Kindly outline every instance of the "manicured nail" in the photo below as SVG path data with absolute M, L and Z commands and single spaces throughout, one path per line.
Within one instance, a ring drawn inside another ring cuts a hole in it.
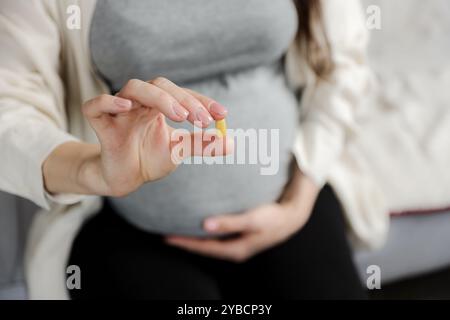
M 209 126 L 209 125 L 213 120 L 213 119 L 209 113 L 204 110 L 199 110 L 196 114 L 196 116 L 197 120 L 202 122 L 205 126 Z
M 118 97 L 115 97 L 113 101 L 119 108 L 126 109 L 130 109 L 132 106 L 132 101 L 130 100 Z
M 183 119 L 186 119 L 188 117 L 189 113 L 188 111 L 179 104 L 178 103 L 174 103 L 172 107 L 175 114 L 179 117 Z
M 227 115 L 228 111 L 224 106 L 216 102 L 215 102 L 210 105 L 210 111 L 215 114 L 223 117 Z
M 205 229 L 208 231 L 215 231 L 217 230 L 219 226 L 217 222 L 215 220 L 211 219 L 207 219 L 205 222 Z

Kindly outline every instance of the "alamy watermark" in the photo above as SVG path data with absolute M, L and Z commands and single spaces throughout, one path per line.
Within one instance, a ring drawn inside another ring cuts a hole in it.
M 67 279 L 66 277 L 66 286 L 68 290 L 80 290 L 81 288 L 81 270 L 79 266 L 75 265 L 71 265 L 66 268 Z
M 260 165 L 260 175 L 276 175 L 280 167 L 280 129 L 227 129 L 226 139 L 217 139 L 217 129 L 208 129 L 204 130 L 194 127 L 193 136 L 191 132 L 185 129 L 176 129 L 172 132 L 171 141 L 175 145 L 172 150 L 171 154 L 171 158 L 174 164 L 195 165 Z M 225 153 L 229 149 L 229 140 L 232 140 L 233 152 Z M 188 154 L 202 154 L 203 156 L 184 157 Z
M 371 265 L 366 268 L 366 273 L 368 276 L 366 282 L 367 288 L 370 290 L 380 290 L 381 288 L 381 268 L 377 265 Z
M 381 9 L 379 6 L 375 5 L 369 5 L 366 10 L 367 17 L 366 18 L 366 28 L 369 30 L 381 30 Z
M 67 17 L 66 22 L 66 27 L 70 30 L 80 30 L 81 28 L 81 10 L 79 6 L 77 5 L 69 5 L 66 10 Z
M 372 30 L 381 30 L 381 10 L 380 6 L 376 5 L 368 5 L 365 12 L 366 14 L 366 25 L 367 29 Z M 66 23 L 66 27 L 70 30 L 81 30 L 81 8 L 77 5 L 72 4 L 67 7 L 66 12 L 67 16 Z

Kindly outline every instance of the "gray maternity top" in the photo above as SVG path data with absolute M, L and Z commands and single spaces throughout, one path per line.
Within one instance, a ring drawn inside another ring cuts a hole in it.
M 148 183 L 125 198 L 109 199 L 111 203 L 124 218 L 136 226 L 147 231 L 166 234 L 203 235 L 202 222 L 208 216 L 231 213 L 238 213 L 256 206 L 277 200 L 289 178 L 289 165 L 292 159 L 291 149 L 298 118 L 296 97 L 287 86 L 281 60 L 295 36 L 298 21 L 294 5 L 291 0 L 169 0 L 136 0 L 130 1 L 98 0 L 91 27 L 90 42 L 93 62 L 113 92 L 117 91 L 131 78 L 146 80 L 162 75 L 181 86 L 190 88 L 213 98 L 229 109 L 227 121 L 229 129 L 279 129 L 279 147 L 271 148 L 275 140 L 259 138 L 257 144 L 247 145 L 246 164 L 237 164 L 237 159 L 228 157 L 230 164 L 183 164 L 171 175 L 159 181 Z M 269 175 L 261 175 L 261 169 L 269 167 L 260 153 L 271 155 L 274 171 Z M 256 163 L 250 163 L 250 150 L 259 152 Z M 172 126 L 193 129 L 190 123 L 179 124 L 170 122 Z

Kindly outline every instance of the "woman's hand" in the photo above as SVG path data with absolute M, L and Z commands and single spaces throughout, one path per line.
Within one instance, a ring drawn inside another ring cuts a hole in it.
M 166 238 L 169 244 L 197 253 L 216 258 L 238 262 L 243 262 L 258 253 L 276 245 L 286 240 L 303 227 L 308 220 L 319 191 L 318 187 L 297 169 L 292 180 L 279 203 L 264 205 L 240 214 L 225 215 L 207 219 L 204 224 L 205 229 L 209 232 L 216 235 L 227 234 L 238 234 L 238 236 L 228 240 L 204 239 L 174 236 Z
M 83 104 L 82 111 L 97 135 L 100 145 L 93 145 L 71 142 L 58 146 L 44 163 L 43 171 L 47 190 L 53 193 L 65 192 L 115 196 L 123 196 L 130 193 L 146 182 L 157 180 L 171 173 L 177 165 L 172 156 L 172 151 L 175 146 L 188 140 L 191 146 L 195 138 L 193 133 L 172 142 L 172 133 L 174 129 L 167 125 L 165 118 L 178 122 L 187 120 L 200 127 L 206 127 L 214 120 L 220 120 L 226 116 L 227 110 L 215 101 L 190 90 L 179 87 L 165 78 L 158 78 L 147 82 L 131 79 L 116 96 L 102 95 Z M 212 142 L 223 148 L 207 148 L 215 151 L 217 155 L 226 154 L 232 150 L 231 141 L 224 141 L 219 135 L 203 143 L 203 149 Z M 183 158 L 191 156 L 213 156 L 204 154 L 202 150 L 192 148 L 183 154 Z M 64 163 L 73 163 L 69 168 L 64 167 Z

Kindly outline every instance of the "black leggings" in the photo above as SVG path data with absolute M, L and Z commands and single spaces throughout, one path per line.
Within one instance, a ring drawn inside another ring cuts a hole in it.
M 72 299 L 116 298 L 135 299 L 237 299 L 241 298 L 262 299 L 266 298 L 285 299 L 365 299 L 367 294 L 361 285 L 351 258 L 351 253 L 345 234 L 345 227 L 340 206 L 331 188 L 325 187 L 320 194 L 310 220 L 304 228 L 287 241 L 258 255 L 244 263 L 237 264 L 200 256 L 165 244 L 161 236 L 145 232 L 133 227 L 116 214 L 110 206 L 106 203 L 102 211 L 85 224 L 75 240 L 68 265 L 78 265 L 81 270 L 81 289 L 70 291 Z

